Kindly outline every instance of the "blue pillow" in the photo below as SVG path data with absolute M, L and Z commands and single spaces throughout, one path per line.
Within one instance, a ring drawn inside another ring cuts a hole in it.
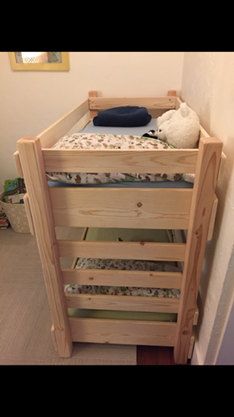
M 144 126 L 149 123 L 151 119 L 151 115 L 150 115 L 145 107 L 131 106 L 124 106 L 120 107 L 116 107 L 99 112 L 97 116 L 93 120 L 93 124 L 96 126 L 102 126 L 123 127 L 133 127 Z

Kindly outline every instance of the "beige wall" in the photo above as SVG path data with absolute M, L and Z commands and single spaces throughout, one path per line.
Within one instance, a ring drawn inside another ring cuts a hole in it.
M 63 114 L 86 99 L 88 91 L 95 89 L 102 91 L 104 95 L 125 96 L 146 96 L 165 95 L 168 89 L 181 89 L 181 83 L 183 59 L 183 53 L 153 52 L 70 52 L 70 72 L 15 72 L 11 70 L 7 53 L 1 52 L 0 58 L 0 186 L 5 178 L 16 176 L 12 154 L 15 150 L 16 142 L 18 138 L 24 135 L 35 135 L 45 128 Z
M 234 239 L 234 172 L 233 168 L 234 154 L 234 53 L 185 53 L 182 84 L 182 98 L 199 114 L 201 121 L 210 133 L 220 138 L 224 144 L 224 149 L 227 159 L 221 166 L 218 188 L 219 205 L 213 241 L 207 247 L 207 258 L 201 285 L 201 314 L 202 322 L 199 333 L 199 338 L 195 347 L 195 362 L 211 364 L 216 362 L 220 342 L 225 328 L 226 318 L 230 305 L 234 288 L 234 271 L 230 271 L 231 257 Z

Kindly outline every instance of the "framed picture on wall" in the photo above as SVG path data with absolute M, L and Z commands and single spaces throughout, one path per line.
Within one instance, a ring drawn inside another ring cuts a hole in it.
M 10 65 L 13 71 L 69 71 L 69 56 L 68 52 L 9 52 Z

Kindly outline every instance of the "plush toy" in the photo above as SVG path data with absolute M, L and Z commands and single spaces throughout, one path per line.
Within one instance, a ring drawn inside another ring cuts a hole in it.
M 196 113 L 192 109 L 188 107 L 186 103 L 181 103 L 179 110 L 170 110 L 165 113 L 157 119 L 157 126 L 158 130 L 154 133 L 159 139 L 165 141 L 176 148 L 192 148 L 196 147 L 199 137 L 199 132 L 200 128 L 199 119 Z

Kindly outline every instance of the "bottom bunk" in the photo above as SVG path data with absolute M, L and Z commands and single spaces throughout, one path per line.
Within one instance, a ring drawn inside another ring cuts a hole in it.
M 174 346 L 176 332 L 182 274 L 182 264 L 178 262 L 118 259 L 108 259 L 108 253 L 106 258 L 77 258 L 73 266 L 73 271 L 64 270 L 65 294 L 72 337 L 72 341 L 102 343 L 147 345 Z M 175 233 L 167 230 L 89 228 L 83 238 L 89 241 L 96 241 L 159 242 L 166 243 L 182 241 L 183 238 L 179 230 Z
M 70 317 L 69 320 L 71 331 L 72 341 L 77 342 L 108 343 L 109 344 L 142 345 L 165 346 L 175 346 L 176 323 L 137 320 L 97 319 L 86 318 Z

